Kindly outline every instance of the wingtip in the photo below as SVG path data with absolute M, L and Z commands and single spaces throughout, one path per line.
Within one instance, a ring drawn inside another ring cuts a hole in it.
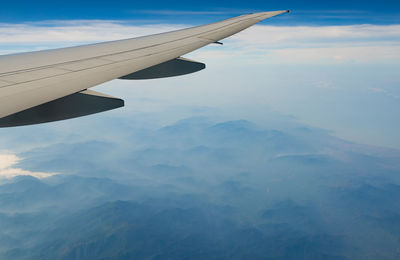
M 281 14 L 287 13 L 290 13 L 292 11 L 288 10 L 284 10 L 280 11 L 276 11 Z
M 292 11 L 288 10 L 282 10 L 280 11 L 274 11 L 258 13 L 253 14 L 253 15 L 257 15 L 258 16 L 257 19 L 261 20 L 259 21 L 266 19 L 271 18 L 271 17 L 287 13 L 289 13 Z

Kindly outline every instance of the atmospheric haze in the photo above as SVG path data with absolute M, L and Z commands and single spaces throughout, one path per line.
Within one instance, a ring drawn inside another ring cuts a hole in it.
M 207 69 L 199 73 L 177 78 L 132 82 L 114 81 L 95 88 L 111 95 L 125 98 L 126 104 L 124 108 L 97 115 L 49 124 L 0 130 L 0 259 L 399 259 L 400 240 L 400 156 L 399 129 L 400 93 L 398 87 L 400 29 L 398 25 L 302 25 L 294 28 L 286 26 L 260 25 L 226 41 L 224 46 L 214 46 L 195 52 L 187 57 L 206 63 Z M 124 38 L 134 31 L 134 36 L 184 27 L 180 24 L 155 24 L 136 27 L 119 21 L 47 21 L 38 23 L 3 24 L 0 29 L 0 46 L 4 53 L 26 50 L 51 48 L 102 40 Z

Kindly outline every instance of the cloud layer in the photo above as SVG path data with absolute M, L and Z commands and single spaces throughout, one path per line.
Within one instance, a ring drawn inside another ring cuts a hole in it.
M 34 172 L 25 170 L 18 168 L 14 167 L 22 160 L 17 155 L 9 153 L 2 153 L 4 154 L 0 154 L 0 179 L 3 178 L 13 178 L 17 176 L 31 176 L 41 179 L 39 178 L 44 178 L 49 177 L 55 175 L 55 173 Z
M 243 54 L 247 56 L 252 53 L 261 60 L 267 59 L 272 62 L 285 63 L 299 62 L 304 63 L 357 62 L 363 63 L 374 62 L 396 62 L 400 57 L 400 25 L 362 25 L 340 26 L 279 26 L 257 25 L 227 40 L 229 44 L 223 48 L 209 50 L 210 55 L 221 55 L 228 52 L 232 55 L 233 50 L 236 56 Z M 49 48 L 85 43 L 97 42 L 135 37 L 190 27 L 189 25 L 171 24 L 133 25 L 133 23 L 117 21 L 76 20 L 78 21 L 50 21 L 20 24 L 0 24 L 0 45 L 3 54 L 19 51 L 27 51 L 33 49 Z

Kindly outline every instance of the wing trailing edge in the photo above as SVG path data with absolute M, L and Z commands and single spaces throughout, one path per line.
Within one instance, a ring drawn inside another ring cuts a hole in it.
M 34 107 L 0 119 L 0 127 L 11 127 L 37 124 L 63 120 L 94 114 L 122 107 L 124 106 L 124 101 L 121 99 L 113 97 L 97 92 L 89 90 L 86 90 Z

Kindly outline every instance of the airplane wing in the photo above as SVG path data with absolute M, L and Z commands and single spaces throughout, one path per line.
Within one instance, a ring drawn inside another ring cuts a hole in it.
M 82 46 L 26 53 L 0 56 L 0 127 L 27 125 L 54 121 L 77 117 L 113 109 L 124 105 L 123 100 L 92 91 L 86 90 L 92 87 L 114 79 L 146 79 L 176 76 L 191 73 L 205 68 L 204 64 L 182 58 L 181 56 L 207 45 L 213 43 L 237 33 L 263 20 L 290 11 L 274 11 L 244 15 L 219 22 L 201 26 L 149 36 Z

